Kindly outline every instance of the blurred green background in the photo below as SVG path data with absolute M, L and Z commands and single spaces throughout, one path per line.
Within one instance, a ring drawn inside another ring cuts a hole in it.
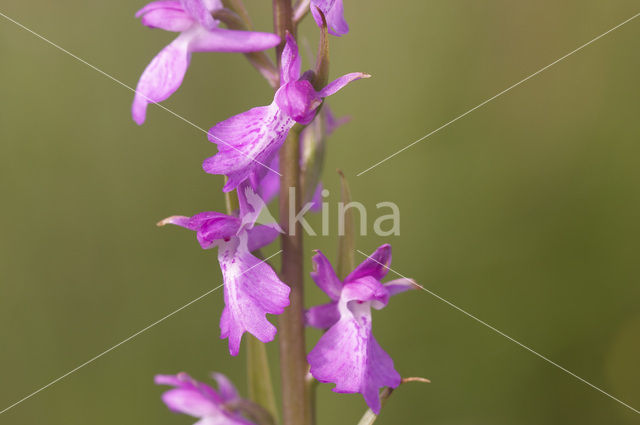
M 545 0 L 533 2 L 498 0 L 411 1 L 405 2 L 345 0 L 351 34 L 332 40 L 332 75 L 361 70 L 374 75 L 330 98 L 334 113 L 353 117 L 330 141 L 325 182 L 335 218 L 338 184 L 335 168 L 346 171 L 355 198 L 370 207 L 369 230 L 379 201 L 394 201 L 402 208 L 400 237 L 359 237 L 358 248 L 368 253 L 384 241 L 394 244 L 393 268 L 635 407 L 640 409 L 640 297 L 638 249 L 640 235 L 639 136 L 640 18 L 359 178 L 357 173 L 640 11 L 636 0 Z M 169 215 L 223 209 L 222 177 L 205 175 L 199 164 L 216 150 L 202 133 L 154 106 L 145 125 L 137 128 L 128 114 L 133 93 L 0 17 L 0 372 L 0 410 L 221 283 L 215 252 L 201 250 L 191 232 L 172 228 L 156 229 L 155 222 Z M 395 297 L 386 309 L 374 313 L 374 333 L 404 376 L 426 376 L 434 383 L 407 385 L 394 394 L 378 423 L 452 425 L 485 424 L 638 424 L 640 416 L 422 291 Z M 212 370 L 225 372 L 245 391 L 244 355 L 231 359 L 217 329 L 223 294 L 216 292 L 0 416 L 2 424 L 191 424 L 194 419 L 169 413 L 159 399 L 162 389 L 152 384 L 153 374 L 185 371 L 202 380 Z M 146 64 L 174 35 L 144 28 L 133 17 L 144 1 L 3 1 L 1 11 L 133 87 Z M 165 105 L 205 129 L 235 113 L 271 102 L 271 91 L 240 54 L 195 54 L 183 87 Z M 366 408 L 360 396 L 333 394 L 327 384 L 319 392 L 320 424 L 355 424 Z M 246 0 L 259 30 L 271 30 L 270 1 Z M 316 247 L 335 257 L 335 237 L 308 237 L 306 257 Z M 314 46 L 318 31 L 307 21 L 301 30 Z M 308 292 L 309 305 L 326 300 L 315 287 Z M 269 344 L 271 360 L 276 364 L 277 345 Z

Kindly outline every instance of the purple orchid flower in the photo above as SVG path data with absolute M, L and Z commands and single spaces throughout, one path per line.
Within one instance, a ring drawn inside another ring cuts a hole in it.
M 323 28 L 323 20 L 321 15 L 318 10 L 319 9 L 325 16 L 329 33 L 336 36 L 341 36 L 349 32 L 349 27 L 344 17 L 343 0 L 311 0 L 310 5 L 310 10 L 315 21 L 320 28 Z
M 311 275 L 315 283 L 332 299 L 330 303 L 310 308 L 306 314 L 307 325 L 323 329 L 328 329 L 308 355 L 311 373 L 319 382 L 336 384 L 334 391 L 340 393 L 361 393 L 371 410 L 377 414 L 380 410 L 379 389 L 386 386 L 396 388 L 401 382 L 401 377 L 395 369 L 392 359 L 380 346 L 372 334 L 371 308 L 380 309 L 387 305 L 390 296 L 418 287 L 411 279 L 397 279 L 384 284 L 380 282 L 387 273 L 391 258 L 391 246 L 387 244 L 381 246 L 368 258 L 357 267 L 341 282 L 326 258 L 319 250 L 313 258 L 314 270 Z
M 221 339 L 229 338 L 229 353 L 234 356 L 238 354 L 243 332 L 249 332 L 264 343 L 274 340 L 277 329 L 264 317 L 268 314 L 280 315 L 288 305 L 290 288 L 279 279 L 277 275 L 269 265 L 250 253 L 272 242 L 278 235 L 280 230 L 277 225 L 254 225 L 264 204 L 261 199 L 245 184 L 238 191 L 240 203 L 239 217 L 213 212 L 203 212 L 192 217 L 172 216 L 163 220 L 157 225 L 174 224 L 197 232 L 197 238 L 202 248 L 207 249 L 218 246 L 218 259 L 223 274 L 225 307 L 220 320 Z
M 254 108 L 217 124 L 209 130 L 209 140 L 218 145 L 218 154 L 204 161 L 203 168 L 207 173 L 228 175 L 228 180 L 223 189 L 226 193 L 232 190 L 245 180 L 259 181 L 288 135 L 289 131 L 296 122 L 307 126 L 313 119 L 317 108 L 325 98 L 335 93 L 354 80 L 371 77 L 363 73 L 350 73 L 335 80 L 319 91 L 315 90 L 309 80 L 310 74 L 301 75 L 301 62 L 297 45 L 293 37 L 288 34 L 282 55 L 280 73 L 281 85 L 277 92 L 271 105 Z
M 280 39 L 277 35 L 269 33 L 230 30 L 218 28 L 219 23 L 211 15 L 212 11 L 223 8 L 220 0 L 163 0 L 150 3 L 135 14 L 145 26 L 180 33 L 178 37 L 161 51 L 145 69 L 138 83 L 132 107 L 132 115 L 135 122 L 140 125 L 144 123 L 148 104 L 164 101 L 180 87 L 189 65 L 192 52 L 236 52 L 245 53 L 269 49 L 279 44 Z
M 169 409 L 175 412 L 189 415 L 201 419 L 194 425 L 254 425 L 238 413 L 230 409 L 227 404 L 237 402 L 240 398 L 235 388 L 225 375 L 213 372 L 212 376 L 218 385 L 218 391 L 206 384 L 198 382 L 184 372 L 176 375 L 156 375 L 154 380 L 157 385 L 169 385 L 175 387 L 163 393 L 162 399 Z
M 336 129 L 349 121 L 350 117 L 344 117 L 336 118 L 327 104 L 325 103 L 323 113 L 318 114 L 310 125 L 302 130 L 300 137 L 300 149 L 301 153 L 300 164 L 302 167 L 305 154 L 305 147 L 304 142 L 305 136 L 308 132 L 321 133 L 312 135 L 316 142 L 320 141 L 321 139 L 330 137 Z M 269 165 L 269 169 L 257 184 L 252 185 L 265 203 L 269 203 L 278 195 L 280 187 L 280 176 L 274 172 L 279 170 L 279 158 L 276 154 Z M 322 194 L 323 187 L 321 181 L 317 186 L 310 201 L 312 204 L 310 211 L 316 212 L 320 211 L 322 204 Z M 319 125 L 313 125 L 319 120 L 324 121 Z

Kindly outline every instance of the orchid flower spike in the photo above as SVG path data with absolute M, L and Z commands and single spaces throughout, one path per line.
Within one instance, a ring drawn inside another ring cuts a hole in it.
M 313 258 L 314 270 L 311 274 L 312 279 L 331 299 L 330 303 L 310 308 L 306 314 L 307 325 L 323 329 L 328 329 L 308 355 L 311 374 L 320 382 L 335 384 L 334 392 L 343 393 L 361 393 L 371 410 L 378 415 L 381 405 L 378 392 L 383 386 L 395 388 L 401 384 L 401 377 L 395 369 L 392 358 L 379 346 L 372 333 L 371 308 L 378 309 L 385 307 L 391 296 L 404 291 L 417 288 L 416 283 L 409 279 L 397 279 L 384 284 L 380 282 L 387 273 L 391 260 L 391 246 L 386 244 L 379 247 L 374 253 L 358 266 L 341 282 L 336 275 L 330 263 L 319 250 Z
M 213 372 L 212 376 L 218 385 L 218 391 L 206 384 L 196 381 L 187 374 L 183 372 L 176 375 L 156 375 L 154 380 L 156 384 L 173 386 L 174 388 L 163 393 L 162 399 L 169 409 L 177 413 L 185 414 L 200 419 L 195 425 L 212 425 L 216 424 L 235 425 L 253 425 L 253 423 L 247 420 L 239 413 L 231 409 L 229 405 L 241 400 L 235 388 L 225 375 Z
M 318 26 L 321 28 L 323 27 L 323 20 L 321 15 L 318 10 L 319 9 L 325 16 L 329 33 L 336 36 L 341 36 L 349 32 L 349 27 L 344 17 L 343 0 L 311 0 L 310 5 L 310 9 L 313 17 Z
M 226 193 L 232 190 L 245 180 L 259 181 L 288 135 L 289 131 L 296 122 L 306 125 L 312 121 L 323 99 L 337 92 L 351 82 L 363 78 L 367 78 L 371 76 L 363 73 L 353 73 L 347 74 L 330 83 L 320 91 L 316 91 L 308 79 L 309 74 L 301 75 L 301 62 L 296 42 L 291 35 L 287 34 L 285 47 L 282 54 L 280 74 L 281 84 L 271 104 L 267 106 L 257 107 L 221 122 L 210 129 L 209 140 L 217 145 L 219 150 L 216 155 L 203 161 L 203 169 L 210 174 L 227 174 L 228 180 L 223 189 Z
M 192 217 L 174 216 L 162 220 L 158 225 L 173 224 L 197 232 L 197 238 L 202 248 L 207 249 L 217 246 L 219 263 L 223 274 L 225 306 L 220 321 L 221 339 L 229 338 L 229 353 L 234 356 L 238 354 L 243 333 L 248 332 L 264 343 L 273 341 L 277 330 L 265 317 L 267 313 L 276 315 L 281 314 L 288 305 L 290 288 L 280 280 L 272 268 L 265 262 L 250 253 L 269 244 L 279 235 L 278 225 L 265 225 L 253 226 L 264 203 L 255 201 L 257 197 L 247 185 L 242 185 L 239 189 L 240 210 L 238 217 L 215 212 L 205 212 L 197 214 Z
M 236 52 L 245 53 L 269 49 L 279 44 L 280 39 L 277 35 L 269 33 L 230 30 L 218 28 L 219 22 L 212 17 L 211 12 L 223 8 L 221 0 L 162 0 L 150 3 L 136 13 L 136 17 L 141 19 L 143 25 L 152 28 L 158 28 L 168 31 L 180 33 L 178 37 L 163 49 L 149 64 L 144 71 L 138 83 L 132 107 L 132 115 L 135 122 L 140 125 L 144 124 L 148 104 L 161 102 L 167 99 L 180 87 L 189 65 L 192 52 Z

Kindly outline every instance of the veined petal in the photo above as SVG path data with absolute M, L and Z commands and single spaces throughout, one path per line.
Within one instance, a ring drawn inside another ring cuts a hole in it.
M 371 325 L 370 316 L 365 314 L 360 317 L 354 316 L 344 316 L 321 337 L 317 344 L 308 356 L 311 374 L 319 381 L 325 383 L 332 383 L 336 385 L 333 391 L 341 393 L 361 393 L 369 406 L 376 414 L 380 412 L 380 401 L 378 395 L 380 388 L 387 386 L 394 388 L 400 384 L 401 378 L 394 368 L 393 361 L 389 356 L 379 345 L 371 333 Z
M 217 28 L 212 30 L 207 30 L 203 28 L 198 28 L 193 37 L 189 45 L 190 52 L 234 52 L 245 53 L 259 51 L 269 49 L 279 44 L 280 38 L 276 35 L 271 33 L 244 31 L 233 30 Z
M 208 30 L 214 29 L 217 25 L 216 21 L 212 17 L 210 12 L 202 0 L 180 0 L 181 5 L 188 14 L 203 27 Z
M 343 2 L 342 0 L 311 0 L 311 4 L 310 6 L 313 17 L 319 27 L 323 26 L 322 18 L 317 9 L 318 7 L 325 16 L 329 33 L 336 36 L 340 36 L 349 32 L 349 27 L 344 17 Z
M 331 302 L 326 304 L 315 306 L 307 310 L 305 314 L 305 323 L 309 326 L 321 329 L 328 329 L 341 319 L 337 304 L 336 302 Z
M 282 113 L 275 103 L 268 106 L 257 107 L 219 123 L 209 130 L 209 140 L 218 145 L 219 152 L 214 156 L 204 161 L 203 168 L 208 174 L 225 174 L 230 178 L 223 189 L 226 193 L 235 188 L 253 173 L 257 174 L 271 162 L 273 157 L 285 140 L 290 129 L 296 122 Z
M 379 281 L 383 279 L 388 272 L 391 261 L 391 246 L 387 244 L 382 245 L 372 254 L 359 265 L 345 278 L 345 282 L 350 282 L 365 276 L 371 276 Z
M 343 288 L 343 284 L 337 276 L 331 264 L 321 251 L 317 250 L 312 259 L 314 270 L 310 273 L 311 277 L 319 288 L 323 290 L 333 301 L 337 301 L 340 297 Z
M 136 14 L 136 17 L 141 18 L 141 23 L 146 26 L 152 28 L 159 28 L 167 31 L 178 32 L 187 31 L 195 22 L 191 17 L 182 7 L 179 1 L 157 1 L 147 5 Z
M 138 125 L 142 125 L 146 118 L 146 111 L 148 103 L 157 103 L 165 100 L 173 94 L 180 86 L 183 80 L 190 62 L 190 54 L 188 50 L 189 38 L 186 34 L 182 34 L 160 52 L 145 69 L 138 83 L 132 107 L 132 115 L 134 120 Z
M 221 338 L 229 338 L 229 348 L 231 355 L 238 355 L 242 334 L 247 331 L 263 342 L 269 342 L 275 337 L 276 329 L 266 318 L 266 314 L 281 314 L 289 303 L 289 297 L 290 288 L 280 280 L 276 274 L 267 263 L 260 260 L 249 253 L 244 239 L 247 235 L 242 235 L 224 244 L 220 247 L 218 256 L 224 279 L 225 307 L 220 322 Z
M 298 49 L 297 43 L 291 34 L 287 34 L 286 39 L 286 43 L 281 56 L 281 67 L 280 71 L 281 77 L 281 86 L 290 82 L 296 81 L 300 78 L 301 68 L 301 60 Z
M 344 75 L 338 78 L 330 83 L 318 93 L 323 98 L 327 97 L 334 94 L 350 83 L 356 80 L 364 78 L 370 78 L 371 75 L 363 73 L 357 72 Z

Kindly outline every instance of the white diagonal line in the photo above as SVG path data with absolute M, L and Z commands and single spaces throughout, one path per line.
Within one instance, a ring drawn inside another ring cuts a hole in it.
M 134 93 L 139 95 L 152 104 L 154 104 L 179 119 L 211 137 L 237 151 L 244 156 L 280 176 L 282 176 L 279 172 L 273 169 L 259 161 L 247 155 L 234 146 L 213 135 L 194 123 L 159 103 L 155 102 L 143 94 L 138 92 L 130 86 L 79 57 L 34 31 L 19 22 L 0 12 L 0 16 L 1 16 L 37 37 L 52 46 L 77 60 L 106 77 L 120 85 L 126 88 Z
M 105 355 L 150 329 L 188 307 L 224 286 L 224 284 L 222 284 L 208 291 L 184 305 L 165 316 L 133 334 L 120 342 L 71 370 L 42 387 L 0 411 L 0 415 L 27 400 L 46 389 Z M 266 262 L 282 252 L 280 249 L 279 251 L 265 259 L 243 271 L 239 276 L 241 276 L 257 266 Z
M 533 354 L 589 386 L 631 410 L 640 415 L 640 411 L 610 394 L 567 369 L 546 357 L 524 344 L 511 337 L 493 326 L 454 304 L 446 299 L 418 284 L 414 282 L 415 285 L 424 291 L 469 317 L 474 320 L 516 344 Z M 357 252 L 389 270 L 404 279 L 413 280 L 403 275 L 359 250 Z
M 415 145 L 464 117 L 506 93 L 565 59 L 577 52 L 581 50 L 631 21 L 640 15 L 640 13 L 635 14 L 635 15 L 582 45 L 532 74 L 495 95 L 455 118 L 399 150 L 366 169 L 357 174 L 358 177 L 378 166 Z

